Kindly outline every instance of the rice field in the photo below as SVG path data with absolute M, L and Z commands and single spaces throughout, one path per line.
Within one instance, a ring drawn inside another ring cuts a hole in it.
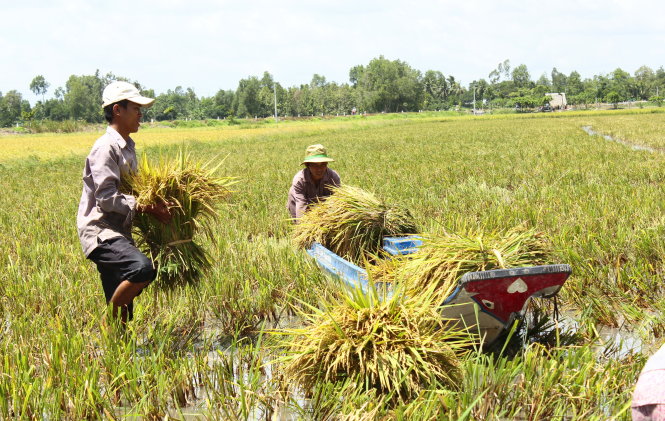
M 638 114 L 622 114 L 618 115 L 613 118 L 599 117 L 591 117 L 587 119 L 587 124 L 596 130 L 620 140 L 633 144 L 641 146 L 645 146 L 661 150 L 665 150 L 665 134 L 662 129 L 662 119 L 657 115 L 642 112 Z
M 201 161 L 225 157 L 217 175 L 238 178 L 233 198 L 220 209 L 220 217 L 211 224 L 212 236 L 201 239 L 213 266 L 199 282 L 162 290 L 153 284 L 136 300 L 135 319 L 122 340 L 101 326 L 105 300 L 95 267 L 81 255 L 75 224 L 84 159 L 97 134 L 0 136 L 0 419 L 428 419 L 629 419 L 631 391 L 648 354 L 663 342 L 665 323 L 663 280 L 665 268 L 665 154 L 634 150 L 583 131 L 582 126 L 659 148 L 665 113 L 609 111 L 531 116 L 462 117 L 431 114 L 270 123 L 184 129 L 147 127 L 134 135 L 139 151 L 154 159 L 163 154 L 176 155 L 182 143 Z M 386 397 L 359 386 L 359 378 L 333 379 L 321 377 L 302 390 L 294 386 L 280 361 L 288 354 L 282 336 L 303 327 L 303 313 L 315 315 L 338 295 L 339 286 L 321 273 L 307 256 L 292 245 L 292 226 L 285 208 L 287 191 L 308 144 L 325 144 L 344 183 L 360 187 L 395 205 L 409 210 L 421 231 L 437 234 L 477 229 L 496 233 L 523 224 L 542 232 L 551 244 L 553 260 L 572 265 L 573 274 L 560 293 L 559 305 L 566 317 L 553 341 L 531 341 L 523 336 L 518 351 L 467 349 L 459 363 L 455 388 L 433 376 L 404 397 Z M 561 339 L 572 331 L 578 336 L 573 345 Z M 285 327 L 284 335 L 272 334 Z

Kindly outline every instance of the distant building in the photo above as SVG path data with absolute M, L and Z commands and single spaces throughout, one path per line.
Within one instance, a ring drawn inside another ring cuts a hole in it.
M 544 95 L 552 97 L 549 103 L 553 110 L 554 109 L 565 109 L 567 106 L 566 94 L 564 93 L 547 93 Z

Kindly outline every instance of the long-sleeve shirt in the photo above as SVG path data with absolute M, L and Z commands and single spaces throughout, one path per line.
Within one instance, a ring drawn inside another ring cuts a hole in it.
M 317 200 L 332 195 L 331 186 L 337 187 L 341 185 L 341 181 L 339 175 L 334 170 L 327 168 L 325 173 L 318 186 L 314 182 L 308 169 L 304 168 L 294 176 L 288 195 L 287 208 L 292 218 L 300 218 L 305 212 L 308 205 Z
M 79 205 L 77 219 L 78 234 L 84 254 L 88 256 L 97 246 L 99 242 L 113 237 L 124 236 L 131 240 L 132 221 L 136 206 L 136 200 L 133 196 L 120 193 L 121 176 L 137 170 L 137 162 L 134 141 L 130 138 L 126 141 L 114 128 L 108 127 L 106 133 L 96 140 L 86 160 L 83 172 L 83 189 Z

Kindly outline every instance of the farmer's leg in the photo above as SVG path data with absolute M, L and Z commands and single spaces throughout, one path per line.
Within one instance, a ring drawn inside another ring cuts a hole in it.
M 113 317 L 119 317 L 123 324 L 132 319 L 133 313 L 133 299 L 154 279 L 156 274 L 151 261 L 143 254 L 127 239 L 123 237 L 116 237 L 101 242 L 89 257 L 96 263 L 100 273 L 107 303 L 113 303 Z
M 141 291 L 144 288 L 150 283 L 149 281 L 143 282 L 131 282 L 127 280 L 123 280 L 118 286 L 109 301 L 113 304 L 113 311 L 115 318 L 119 315 L 121 323 L 126 324 L 132 312 L 133 300 Z
M 120 319 L 123 324 L 133 318 L 133 299 L 154 279 L 156 274 L 151 261 L 134 246 L 131 244 L 122 244 L 118 248 L 122 250 L 120 254 L 123 260 L 122 280 L 116 288 L 112 296 L 109 301 L 113 304 L 115 316 L 120 309 Z

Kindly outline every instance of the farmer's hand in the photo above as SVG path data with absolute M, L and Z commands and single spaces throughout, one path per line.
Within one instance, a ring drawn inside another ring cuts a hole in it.
M 171 220 L 172 216 L 167 204 L 161 201 L 156 202 L 156 203 L 144 206 L 140 206 L 138 209 L 139 212 L 151 214 L 161 222 L 164 224 L 168 224 Z

